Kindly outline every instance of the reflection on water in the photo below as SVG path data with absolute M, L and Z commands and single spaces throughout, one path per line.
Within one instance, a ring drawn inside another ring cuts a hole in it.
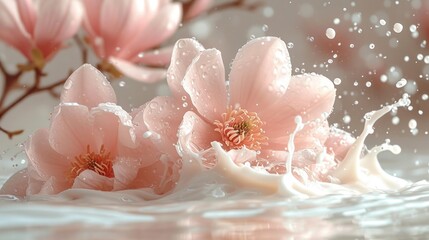
M 381 192 L 358 195 L 347 195 L 341 194 L 309 199 L 286 199 L 273 196 L 262 196 L 256 192 L 231 189 L 226 190 L 221 183 L 206 183 L 170 198 L 153 201 L 144 201 L 137 197 L 133 198 L 118 194 L 97 203 L 90 203 L 89 198 L 82 200 L 73 200 L 73 194 L 68 193 L 60 197 L 45 198 L 45 197 L 34 198 L 30 201 L 22 200 L 9 196 L 0 196 L 0 239 L 135 239 L 155 237 L 159 239 L 346 239 L 393 239 L 425 238 L 429 236 L 429 184 L 423 181 L 399 192 L 385 193 Z M 419 179 L 426 179 L 429 159 L 414 157 L 415 160 L 384 162 L 388 169 L 400 177 Z M 213 194 L 220 191 L 226 194 Z

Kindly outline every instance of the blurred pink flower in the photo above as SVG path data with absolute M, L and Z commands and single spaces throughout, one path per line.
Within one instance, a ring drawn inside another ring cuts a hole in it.
M 36 1 L 28 0 L 0 0 L 0 39 L 20 51 L 24 56 L 38 67 L 43 67 L 45 61 L 50 59 L 62 46 L 63 42 L 74 35 L 78 30 L 80 26 L 83 14 L 83 9 L 79 0 L 61 0 L 63 1 L 53 0 Z
M 245 162 L 245 156 L 256 158 L 255 154 L 248 154 L 248 150 L 255 153 L 267 163 L 279 161 L 280 155 L 284 161 L 290 135 L 296 127 L 294 120 L 297 115 L 301 116 L 306 125 L 295 137 L 295 151 L 310 149 L 317 149 L 318 153 L 322 151 L 329 136 L 329 127 L 326 119 L 332 109 L 335 98 L 335 88 L 330 80 L 320 75 L 310 74 L 291 76 L 291 66 L 289 54 L 283 41 L 273 37 L 265 37 L 252 40 L 240 49 L 232 64 L 229 83 L 225 81 L 225 71 L 220 52 L 214 48 L 206 50 L 194 40 L 186 39 L 177 42 L 173 51 L 172 63 L 168 71 L 167 78 L 173 97 L 156 97 L 149 104 L 157 107 L 145 113 L 145 120 L 149 129 L 159 133 L 167 141 L 174 142 L 178 141 L 180 150 L 191 155 L 203 156 L 211 146 L 211 142 L 216 141 L 222 143 L 225 150 L 236 156 L 242 156 L 240 162 Z M 339 138 L 332 136 L 331 144 Z M 178 135 L 175 129 L 181 124 Z M 246 152 L 236 153 L 241 150 Z
M 153 82 L 162 79 L 165 75 L 164 69 L 147 67 L 140 65 L 159 66 L 164 66 L 170 61 L 171 55 L 171 47 L 163 48 L 159 50 L 151 51 L 149 50 L 158 47 L 168 39 L 177 30 L 182 19 L 182 4 L 168 0 L 125 0 L 121 1 L 111 0 L 84 0 L 86 15 L 84 26 L 88 34 L 88 39 L 98 57 L 104 60 L 104 68 L 109 71 L 113 64 L 114 69 L 127 76 L 134 79 L 145 82 Z
M 28 182 L 27 195 L 36 194 L 55 194 L 70 188 L 81 188 L 107 191 L 140 188 L 150 188 L 160 194 L 170 190 L 174 185 L 174 181 L 178 179 L 177 168 L 167 154 L 163 154 L 151 140 L 142 137 L 147 130 L 143 122 L 143 110 L 134 111 L 131 115 L 115 104 L 116 98 L 114 91 L 104 76 L 97 69 L 87 64 L 81 67 L 72 74 L 65 84 L 61 97 L 61 104 L 57 107 L 52 115 L 50 128 L 37 130 L 29 139 L 25 148 L 29 161 L 27 170 Z M 2 191 L 17 194 L 14 190 L 23 180 L 22 173 L 11 178 Z

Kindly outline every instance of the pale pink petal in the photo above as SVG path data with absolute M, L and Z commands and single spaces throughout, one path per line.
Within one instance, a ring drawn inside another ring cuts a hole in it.
M 26 191 L 28 186 L 28 183 L 29 179 L 27 170 L 26 168 L 17 172 L 7 179 L 7 180 L 3 185 L 0 190 L 0 195 L 6 195 L 4 194 L 17 196 L 22 197 L 26 195 Z
M 116 58 L 109 58 L 109 62 L 118 70 L 123 74 L 128 77 L 142 82 L 151 83 L 159 81 L 165 78 L 166 72 L 166 70 L 162 68 L 152 68 L 136 65 L 130 62 Z
M 34 33 L 35 23 L 36 23 L 37 15 L 35 5 L 33 0 L 16 0 L 19 12 L 20 17 L 25 27 L 27 32 L 31 35 Z
M 115 191 L 127 189 L 131 186 L 130 185 L 134 180 L 141 166 L 140 167 L 139 159 L 129 158 L 120 158 L 115 161 L 115 162 L 113 166 L 114 175 L 115 177 L 113 186 L 113 190 Z
M 183 120 L 180 126 L 178 135 L 179 137 L 179 143 L 181 147 L 182 151 L 190 153 L 197 153 L 205 150 L 211 147 L 211 142 L 216 141 L 221 142 L 221 135 L 215 131 L 215 125 L 206 123 L 202 118 L 193 112 L 189 111 L 183 116 Z
M 57 194 L 71 187 L 71 183 L 65 178 L 51 177 L 45 182 L 44 182 L 40 190 L 41 191 L 36 194 L 41 194 L 48 195 Z
M 138 33 L 139 35 L 133 39 L 129 42 L 127 47 L 130 51 L 126 52 L 125 55 L 121 54 L 117 56 L 126 59 L 133 58 L 141 52 L 152 48 L 160 45 L 167 39 L 174 34 L 178 27 L 182 17 L 182 11 L 181 4 L 177 3 L 172 3 L 166 5 L 159 10 L 156 15 L 149 24 L 144 30 Z
M 87 152 L 87 146 L 95 146 L 89 111 L 87 107 L 80 105 L 64 105 L 64 104 L 57 107 L 53 113 L 52 118 L 49 135 L 49 143 L 55 151 L 65 156 L 74 157 Z
M 150 188 L 154 189 L 155 193 L 159 194 L 163 194 L 169 191 L 174 188 L 176 183 L 179 178 L 179 167 L 174 161 L 169 159 L 164 155 L 157 161 L 153 164 L 144 168 L 140 168 L 136 177 L 131 186 L 131 188 Z
M 133 39 L 135 35 L 143 31 L 144 25 L 147 21 L 145 15 L 145 1 L 127 0 L 123 0 L 119 1 L 115 0 L 104 0 L 100 10 L 101 11 L 99 20 L 100 34 L 105 44 L 105 52 L 107 56 L 116 56 L 119 51 L 125 50 L 130 47 L 129 43 L 130 39 Z
M 103 4 L 104 0 L 83 0 L 82 2 L 84 6 L 85 10 L 84 19 L 83 23 L 85 30 L 89 33 L 91 38 L 95 38 L 95 37 L 100 35 L 100 16 L 101 12 L 100 10 Z
M 211 123 L 215 120 L 219 120 L 221 118 L 221 114 L 225 112 L 227 103 L 227 96 L 223 62 L 219 51 L 215 49 L 210 49 L 202 52 L 197 56 L 189 67 L 187 72 L 183 80 L 182 84 L 185 90 L 189 95 L 193 104 L 201 115 L 206 118 L 207 121 Z
M 45 129 L 38 129 L 34 134 L 30 136 L 29 140 L 25 143 L 25 150 L 28 157 L 29 165 L 31 165 L 31 169 L 40 177 L 40 180 L 46 181 L 49 177 L 54 176 L 61 178 L 61 177 L 66 178 L 71 165 L 70 164 L 71 159 L 64 156 L 55 151 L 51 146 L 49 140 L 49 132 Z
M 188 94 L 185 92 L 181 83 L 185 75 L 188 68 L 191 64 L 193 60 L 200 52 L 204 50 L 204 47 L 194 39 L 179 39 L 176 43 L 173 49 L 172 58 L 171 63 L 168 69 L 167 76 L 167 81 L 173 96 L 179 99 L 184 98 L 182 97 L 188 98 Z M 189 105 L 190 99 L 184 99 Z
M 39 1 L 38 17 L 34 32 L 34 39 L 38 48 L 41 50 L 45 58 L 50 58 L 51 54 L 59 50 L 63 41 L 73 36 L 79 30 L 83 15 L 83 8 L 79 0 L 64 0 L 60 1 L 56 0 L 46 0 L 42 1 Z
M 61 103 L 78 103 L 86 106 L 90 108 L 94 107 L 101 103 L 111 102 L 112 103 L 116 103 L 116 96 L 114 91 L 110 84 L 102 73 L 95 68 L 89 64 L 84 64 L 75 71 L 68 79 L 64 85 L 61 95 Z
M 234 106 L 237 104 L 243 108 L 251 112 L 258 112 L 270 105 L 284 94 L 288 86 L 291 74 L 291 67 L 290 58 L 285 43 L 280 39 L 273 37 L 264 37 L 250 41 L 239 50 L 232 64 L 230 76 L 230 83 L 231 105 Z
M 164 146 L 164 150 L 169 152 L 169 148 L 175 150 L 174 146 L 177 142 L 177 130 L 182 120 L 183 114 L 191 108 L 185 107 L 171 97 L 165 96 L 158 96 L 149 102 L 144 110 L 143 119 L 144 117 L 144 122 L 141 121 L 141 117 L 134 120 L 140 125 L 145 124 L 150 132 L 148 138 L 155 139 L 153 140 L 159 139 L 159 145 Z
M 20 51 L 28 59 L 32 59 L 30 54 L 33 47 L 31 41 L 31 37 L 26 31 L 19 17 L 19 15 L 16 2 L 8 0 L 0 0 L 0 39 Z
M 295 127 L 295 117 L 299 115 L 302 117 L 304 123 L 310 121 L 318 119 L 324 119 L 331 113 L 335 99 L 335 88 L 332 82 L 328 79 L 320 75 L 312 74 L 307 74 L 303 75 L 293 76 L 285 95 L 276 102 L 272 102 L 272 104 L 259 112 L 260 118 L 267 123 L 264 129 L 268 137 L 271 138 L 289 135 Z
M 184 19 L 190 19 L 195 17 L 201 14 L 210 8 L 213 2 L 213 0 L 194 0 L 187 10 L 186 9 L 186 14 L 184 17 Z
M 134 127 L 133 125 L 131 116 L 124 110 L 120 106 L 110 103 L 104 103 L 92 109 L 91 111 L 94 135 L 94 138 L 96 142 L 96 146 L 101 147 L 101 145 L 104 145 L 106 149 L 111 149 L 111 153 L 115 155 L 116 153 L 115 149 L 119 143 L 124 146 L 131 148 L 136 147 Z
M 152 51 L 142 53 L 135 57 L 132 61 L 132 62 L 137 63 L 141 63 L 146 65 L 155 66 L 165 66 L 169 64 L 172 56 L 173 48 L 172 46 L 168 46 L 163 48 Z
M 128 149 L 120 154 L 129 158 L 139 159 L 140 163 L 140 166 L 144 167 L 152 164 L 160 158 L 161 152 L 169 154 L 173 156 L 177 154 L 173 145 L 177 141 L 174 134 L 177 133 L 177 128 L 171 128 L 167 129 L 167 137 L 163 136 L 160 136 L 156 133 L 149 132 L 149 128 L 146 126 L 144 118 L 148 116 L 144 116 L 146 107 L 136 113 L 133 119 L 133 123 L 135 124 L 136 141 L 138 145 L 138 147 L 134 149 Z M 160 121 L 165 121 L 166 119 L 161 118 Z M 152 119 L 148 119 L 148 122 L 151 122 Z M 177 126 L 180 125 L 178 121 Z
M 334 128 L 336 127 L 331 127 L 328 139 L 326 140 L 325 145 L 327 148 L 329 152 L 333 152 L 335 155 L 335 159 L 339 160 L 343 160 L 350 148 L 356 140 L 351 134 L 347 132 L 340 129 Z
M 112 191 L 114 179 L 110 178 L 100 175 L 95 172 L 91 170 L 85 170 L 75 179 L 72 188 L 91 189 L 95 190 L 108 191 Z

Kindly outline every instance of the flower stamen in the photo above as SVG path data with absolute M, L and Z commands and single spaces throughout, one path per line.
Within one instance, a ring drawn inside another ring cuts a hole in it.
M 110 178 L 114 177 L 113 166 L 113 162 L 109 152 L 105 150 L 104 145 L 102 145 L 98 153 L 91 151 L 89 144 L 87 147 L 87 153 L 76 156 L 74 161 L 70 164 L 72 165 L 70 172 L 70 179 L 76 178 L 79 174 L 85 170 L 91 170 L 95 172 L 100 175 L 105 176 Z
M 216 126 L 215 131 L 220 133 L 223 141 L 229 148 L 234 149 L 239 149 L 244 146 L 252 150 L 260 150 L 262 145 L 266 145 L 268 140 L 262 127 L 265 123 L 261 121 L 256 112 L 249 112 L 243 108 L 234 109 L 231 107 L 227 107 L 227 112 L 222 114 L 222 121 L 217 120 L 213 122 Z

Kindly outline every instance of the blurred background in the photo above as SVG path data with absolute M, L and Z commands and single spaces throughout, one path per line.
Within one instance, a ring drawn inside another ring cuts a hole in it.
M 164 45 L 171 45 L 179 38 L 194 37 L 207 48 L 216 48 L 221 50 L 228 75 L 230 64 L 239 48 L 251 39 L 263 36 L 274 36 L 282 38 L 287 44 L 292 60 L 293 74 L 314 72 L 325 75 L 333 81 L 337 89 L 337 98 L 334 110 L 329 120 L 340 128 L 358 135 L 363 127 L 363 115 L 387 103 L 392 103 L 406 93 L 410 94 L 412 103 L 408 109 L 401 109 L 386 116 L 376 125 L 374 134 L 367 143 L 370 146 L 384 142 L 388 138 L 395 144 L 400 144 L 404 152 L 422 155 L 428 153 L 429 109 L 429 47 L 426 42 L 429 37 L 429 2 L 422 0 L 397 1 L 393 0 L 369 1 L 354 1 L 336 0 L 329 1 L 277 0 L 249 1 L 245 4 L 262 3 L 258 8 L 250 10 L 240 6 L 216 10 L 199 16 L 183 24 L 175 34 Z M 59 100 L 48 93 L 44 92 L 28 98 L 7 114 L 1 121 L 1 126 L 8 129 L 24 129 L 24 133 L 16 136 L 11 140 L 4 134 L 0 134 L 0 156 L 15 151 L 35 129 L 49 126 L 50 113 Z M 170 94 L 165 80 L 151 85 L 124 78 L 112 81 L 121 105 L 126 109 L 140 106 L 155 96 Z M 66 76 L 70 70 L 75 69 L 81 64 L 79 49 L 73 41 L 69 41 L 66 49 L 59 52 L 46 68 L 48 75 L 45 83 L 53 82 Z M 0 42 L 0 58 L 8 70 L 14 71 L 17 64 L 27 62 L 17 51 Z M 33 76 L 29 73 L 22 78 L 22 84 L 33 81 Z M 90 52 L 89 63 L 97 63 L 96 57 Z M 214 5 L 220 5 L 229 1 L 215 0 Z M 8 101 L 19 95 L 21 91 L 16 91 Z M 1 88 L 4 82 L 1 78 Z

